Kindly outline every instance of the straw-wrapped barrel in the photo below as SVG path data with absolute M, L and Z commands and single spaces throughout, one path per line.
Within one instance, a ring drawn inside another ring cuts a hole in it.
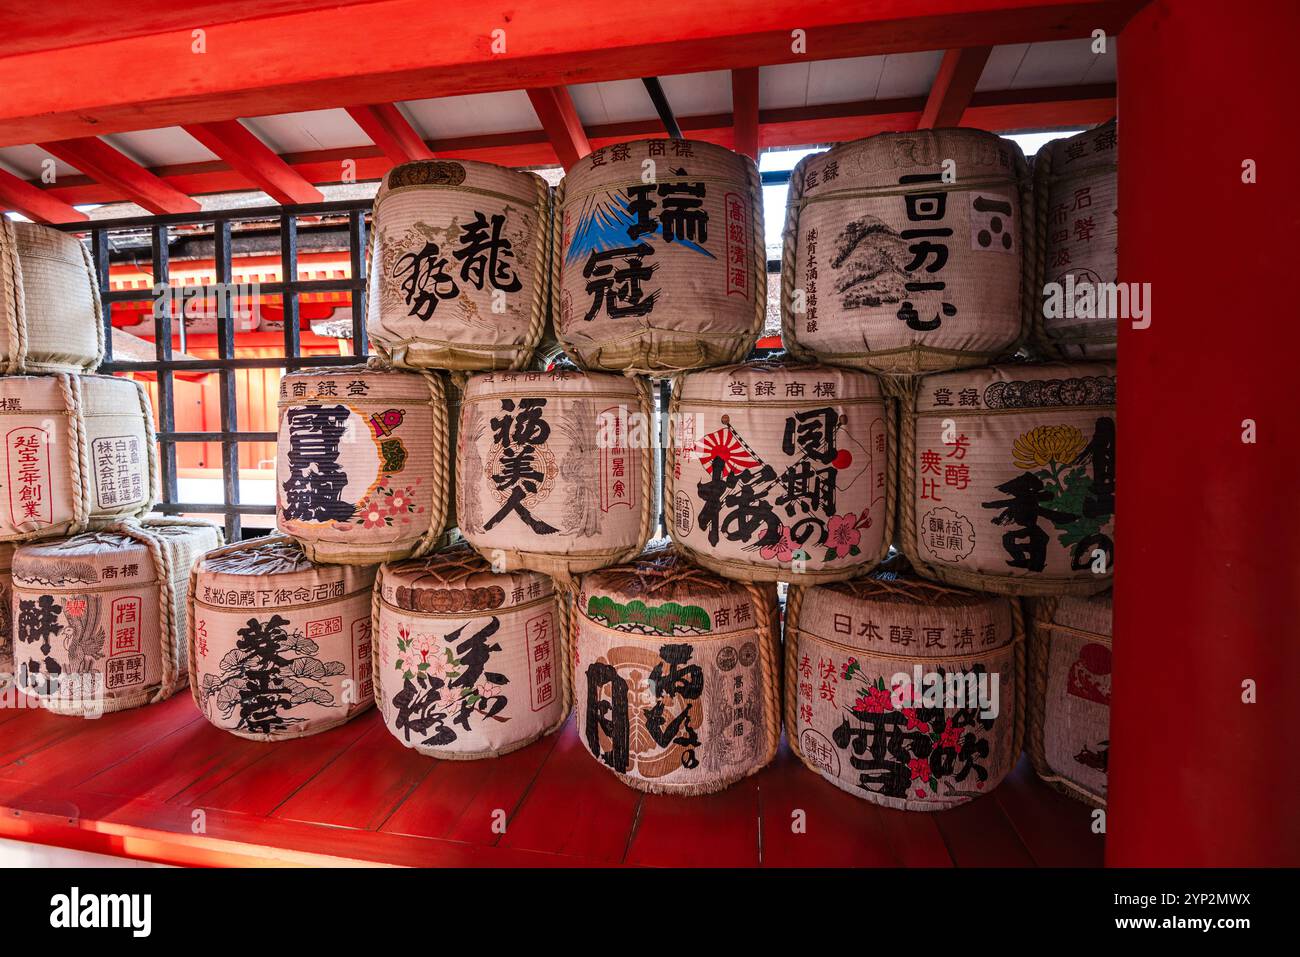
M 449 519 L 451 468 L 447 387 L 441 375 L 351 366 L 334 369 L 311 369 L 288 374 L 281 379 L 277 480 L 277 522 L 279 529 L 297 539 L 310 561 L 369 565 L 427 553 L 437 544 Z
M 1027 335 L 1036 299 L 1022 294 L 1022 285 L 1032 280 L 1032 258 L 1026 254 L 1033 195 L 1023 154 L 1014 142 L 974 129 L 942 129 L 877 135 L 804 158 L 793 171 L 788 194 L 782 269 L 782 319 L 785 345 L 795 356 L 889 373 L 908 374 L 983 364 L 998 355 L 1013 353 Z
M 701 565 L 729 578 L 815 582 L 850 577 L 884 558 L 892 541 L 894 480 L 892 414 L 875 376 L 857 370 L 771 361 L 761 361 L 686 374 L 674 380 L 669 422 L 670 447 L 664 493 L 670 533 L 676 547 Z
M 560 235 L 554 257 L 554 312 L 557 331 L 569 354 L 584 368 L 664 373 L 741 361 L 762 329 L 766 308 L 766 256 L 761 188 L 756 164 L 747 157 L 709 143 L 677 139 L 652 139 L 612 145 L 595 150 L 572 167 L 556 192 Z
M 1034 163 L 1036 230 L 1035 254 L 1037 269 L 1036 294 L 1042 294 L 1034 328 L 1036 346 L 1048 356 L 1071 359 L 1114 358 L 1116 349 L 1118 300 L 1112 303 L 1111 290 L 1116 290 L 1118 225 L 1117 124 L 1114 120 L 1069 138 L 1054 140 L 1040 148 Z
M 792 586 L 787 599 L 785 646 L 785 718 L 790 745 L 809 768 L 844 790 L 878 804 L 900 809 L 929 811 L 950 808 L 989 792 L 1015 767 L 1020 755 L 1024 720 L 1025 674 L 1022 618 L 1018 600 L 975 593 L 922 580 L 905 572 L 880 570 L 861 579 L 812 587 Z
M 157 484 L 157 454 L 152 413 L 146 392 L 137 382 L 111 376 L 79 376 L 59 373 L 47 376 L 0 376 L 0 420 L 3 424 L 6 468 L 0 469 L 0 541 L 25 541 L 70 535 L 102 523 L 146 515 L 154 506 Z
M 463 543 L 428 556 L 382 566 L 376 578 L 374 606 L 376 700 L 389 731 L 405 745 L 427 755 L 449 759 L 491 758 L 514 751 L 557 729 L 568 716 L 570 705 L 569 652 L 562 627 L 561 600 L 549 578 L 533 571 L 494 572 L 488 562 Z
M 165 700 L 185 685 L 187 678 L 186 614 L 190 567 L 196 557 L 223 542 L 221 530 L 206 522 L 184 519 L 151 519 L 142 523 L 124 522 L 62 540 L 25 544 L 15 550 L 12 561 L 15 671 L 18 688 L 51 711 L 90 717 Z
M 1038 775 L 1064 793 L 1097 807 L 1105 806 L 1109 749 L 1109 718 L 1111 691 L 1112 605 L 1110 594 L 1086 598 L 1066 597 L 1034 600 L 1030 620 L 1029 730 L 1027 748 Z
M 901 548 L 923 576 L 971 588 L 1018 595 L 1095 594 L 1109 587 L 1114 559 L 1115 463 L 1115 369 L 1111 363 L 1007 365 L 926 376 L 914 383 L 903 414 L 899 485 Z
M 401 367 L 457 370 L 518 369 L 527 366 L 544 327 L 549 284 L 550 186 L 538 175 L 474 161 L 423 160 L 396 166 L 385 175 L 374 203 L 374 227 L 367 319 L 368 334 L 377 351 Z
M 578 734 L 589 753 L 632 788 L 657 793 L 695 795 L 718 791 L 761 769 L 773 759 L 780 735 L 779 646 L 775 586 L 722 579 L 674 554 L 660 550 L 630 564 L 586 574 L 580 580 L 574 623 L 574 684 Z
M 104 350 L 104 330 L 99 289 L 89 252 L 77 238 L 52 228 L 0 218 L 0 374 L 92 372 L 102 361 Z
M 268 536 L 216 549 L 198 559 L 191 574 L 190 637 L 190 687 L 195 703 L 210 723 L 237 736 L 254 740 L 276 741 L 316 734 L 346 722 L 371 706 L 373 700 L 371 594 L 376 569 L 372 566 L 313 564 L 297 543 L 285 536 Z
M 456 480 L 457 512 L 461 534 L 499 569 L 528 568 L 562 578 L 626 560 L 638 554 L 650 536 L 654 513 L 653 409 L 646 381 L 610 374 L 557 370 L 553 372 L 483 373 L 468 378 L 461 411 Z

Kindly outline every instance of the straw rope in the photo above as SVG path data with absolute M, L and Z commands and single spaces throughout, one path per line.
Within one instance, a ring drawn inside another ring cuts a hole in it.
M 797 242 L 807 166 L 812 156 L 806 156 L 797 163 L 790 176 L 787 200 L 785 225 L 783 231 L 780 308 L 782 327 L 782 344 L 790 354 L 804 361 L 815 361 L 815 354 L 799 342 L 792 302 L 796 286 Z
M 96 351 L 89 369 L 96 369 L 102 363 L 105 352 L 106 340 L 106 335 L 101 294 L 94 262 L 90 252 L 84 244 L 77 242 L 87 271 L 90 287 L 93 315 L 96 333 Z
M 1046 706 L 1050 675 L 1051 630 L 1060 630 L 1078 637 L 1110 646 L 1110 637 L 1058 624 L 1053 620 L 1059 605 L 1058 598 L 1052 597 L 1034 601 L 1029 626 L 1029 658 L 1028 723 L 1026 748 L 1035 771 L 1039 778 L 1060 792 L 1096 808 L 1105 808 L 1106 798 L 1055 772 L 1048 761 L 1045 742 Z
M 16 228 L 7 217 L 0 216 L 0 282 L 3 286 L 4 299 L 11 304 L 4 317 L 8 342 L 7 354 L 4 358 L 4 374 L 17 374 L 25 368 L 27 348 L 26 333 L 27 329 L 22 267 L 18 253 Z
M 533 291 L 529 320 L 524 342 L 518 349 L 508 368 L 512 370 L 522 370 L 530 365 L 535 351 L 544 331 L 549 301 L 547 258 L 551 253 L 552 235 L 551 221 L 552 217 L 550 185 L 537 174 L 529 174 L 534 178 L 537 197 L 537 213 L 538 219 L 534 239 L 534 262 Z

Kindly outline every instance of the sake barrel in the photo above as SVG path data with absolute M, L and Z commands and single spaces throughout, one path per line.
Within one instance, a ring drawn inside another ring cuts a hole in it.
M 0 691 L 10 687 L 13 681 L 14 667 L 12 623 L 12 577 L 11 573 L 12 557 L 15 546 L 9 543 L 0 543 Z
M 286 536 L 268 536 L 210 551 L 196 562 L 191 574 L 190 641 L 190 688 L 196 705 L 210 723 L 237 736 L 254 740 L 277 741 L 319 733 L 346 722 L 371 706 L 373 698 L 371 598 L 375 566 L 312 564 L 298 544 Z
M 785 719 L 791 747 L 808 767 L 838 787 L 874 803 L 898 809 L 932 811 L 955 807 L 992 790 L 1017 765 L 1023 736 L 1024 680 L 1023 624 L 1018 600 L 967 591 L 890 570 L 881 570 L 856 580 L 812 586 L 791 586 L 786 604 Z
M 631 787 L 654 793 L 696 795 L 718 791 L 766 766 L 775 754 L 780 732 L 779 657 L 774 586 L 722 579 L 670 552 L 659 550 L 634 563 L 582 575 L 575 614 L 574 679 L 578 735 L 589 753 Z
M 561 577 L 617 563 L 637 555 L 648 539 L 654 515 L 653 409 L 646 382 L 617 375 L 556 370 L 551 372 L 482 373 L 469 377 L 463 396 L 457 462 L 457 512 L 461 535 L 500 569 L 526 568 Z
M 1096 807 L 1105 806 L 1108 768 L 1112 630 L 1112 603 L 1110 593 L 1089 598 L 1067 596 L 1034 600 L 1030 624 L 1029 753 L 1038 776 L 1063 792 Z
M 675 379 L 670 410 L 670 456 L 665 483 L 665 503 L 672 503 L 668 526 L 674 543 L 693 560 L 719 574 L 738 579 L 815 582 L 850 577 L 885 557 L 892 541 L 894 479 L 892 467 L 891 415 L 877 379 L 869 373 L 834 367 L 773 361 L 755 362 L 688 374 Z
M 83 531 L 91 525 L 147 514 L 153 507 L 157 485 L 156 448 L 152 414 L 147 395 L 138 383 L 118 377 L 57 374 L 48 376 L 0 376 L 0 419 L 3 429 L 7 467 L 0 470 L 0 541 L 18 541 L 51 538 Z
M 569 660 L 558 597 L 549 577 L 525 569 L 499 574 L 464 542 L 429 556 L 381 566 L 376 580 L 375 635 L 375 695 L 386 726 L 399 741 L 423 754 L 448 759 L 490 758 L 512 752 L 559 728 L 569 714 Z
M 1115 460 L 1115 367 L 1101 363 L 1007 365 L 926 376 L 917 381 L 902 423 L 903 446 L 899 482 L 900 492 L 901 548 L 922 575 L 955 584 L 1001 593 L 1026 595 L 1095 594 L 1109 587 L 1114 559 Z
M 385 175 L 375 200 L 367 327 L 373 346 L 400 367 L 462 370 L 522 368 L 528 364 L 543 329 L 547 304 L 550 221 L 550 186 L 538 175 L 473 161 L 422 160 L 396 166 Z
M 104 350 L 104 330 L 99 289 L 88 250 L 73 236 L 47 227 L 5 219 L 0 222 L 0 374 L 76 372 L 93 371 L 102 361 Z
M 1036 346 L 1049 356 L 1069 359 L 1114 357 L 1117 338 L 1117 318 L 1110 306 L 1110 292 L 1117 280 L 1117 125 L 1114 119 L 1093 129 L 1045 144 L 1038 152 L 1034 166 L 1038 290 L 1042 295 L 1034 326 Z
M 89 717 L 165 700 L 185 685 L 187 664 L 186 612 L 190 567 L 195 558 L 224 541 L 219 527 L 190 519 L 150 519 L 143 523 L 123 522 L 66 539 L 20 545 L 12 558 L 15 674 L 18 688 L 51 711 Z
M 765 315 L 767 278 L 761 190 L 757 167 L 751 158 L 708 143 L 677 139 L 652 139 L 614 145 L 593 151 L 570 170 L 557 191 L 561 236 L 557 242 L 554 314 L 559 336 L 569 354 L 584 368 L 662 373 L 740 361 L 747 355 L 762 328 Z
M 788 194 L 782 265 L 782 319 L 785 345 L 795 356 L 889 373 L 909 374 L 979 365 L 996 356 L 1015 352 L 1028 331 L 1035 302 L 1020 292 L 1031 279 L 1032 258 L 1025 252 L 1032 198 L 1025 159 L 1016 143 L 976 129 L 941 129 L 876 135 L 806 157 L 794 168 Z
M 440 375 L 358 366 L 290 372 L 281 379 L 277 466 L 277 524 L 280 530 L 297 539 L 310 561 L 369 565 L 426 553 L 436 545 L 449 519 L 450 442 L 447 389 Z

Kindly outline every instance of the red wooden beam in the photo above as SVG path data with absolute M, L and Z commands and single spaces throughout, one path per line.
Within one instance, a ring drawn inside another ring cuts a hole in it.
M 1300 516 L 1292 483 L 1277 480 L 1296 468 L 1300 420 L 1294 412 L 1294 349 L 1258 347 L 1261 341 L 1293 342 L 1294 295 L 1286 282 L 1252 283 L 1251 327 L 1226 336 L 1210 303 L 1240 299 L 1242 276 L 1282 276 L 1294 273 L 1293 243 L 1222 243 L 1212 267 L 1186 282 L 1186 249 L 1170 238 L 1203 235 L 1205 209 L 1220 210 L 1234 236 L 1274 236 L 1280 224 L 1300 222 L 1300 206 L 1287 171 L 1295 144 L 1295 52 L 1300 9 L 1292 0 L 1250 4 L 1205 0 L 1199 3 L 1159 2 L 1133 20 L 1117 44 L 1120 110 L 1118 280 L 1161 291 L 1161 306 L 1149 312 L 1149 329 L 1120 319 L 1118 350 L 1124 385 L 1118 396 L 1116 457 L 1125 475 L 1116 488 L 1116 508 L 1124 529 L 1115 567 L 1114 650 L 1106 846 L 1106 864 L 1121 867 L 1294 867 L 1300 857 L 1300 814 L 1275 795 L 1300 793 L 1300 765 L 1278 754 L 1278 729 L 1292 726 L 1300 690 L 1296 618 Z M 1191 406 L 1201 408 L 1207 380 L 1228 404 L 1209 411 L 1192 444 L 1165 424 Z M 1170 561 L 1168 517 L 1201 513 L 1208 501 L 1217 503 L 1208 521 L 1187 522 L 1178 535 L 1178 553 L 1195 561 Z M 1243 182 L 1247 159 L 1259 165 L 1257 182 Z M 1188 50 L 1199 50 L 1193 70 L 1176 65 Z M 1259 431 L 1247 442 L 1248 419 Z
M 759 125 L 759 68 L 734 69 L 731 74 L 733 109 L 733 124 L 735 132 L 735 151 L 757 160 L 760 148 Z
M 7 208 L 18 212 L 37 223 L 62 223 L 87 220 L 88 216 L 62 200 L 5 170 L 0 169 L 0 209 Z
M 434 154 L 396 106 L 390 103 L 347 107 L 347 112 L 373 142 L 394 164 L 398 164 L 433 158 Z
M 100 182 L 117 188 L 130 200 L 156 214 L 196 212 L 201 208 L 195 201 L 96 137 L 86 137 L 73 140 L 42 143 L 41 148 Z
M 567 172 L 580 159 L 591 152 L 591 146 L 566 88 L 558 86 L 539 89 L 528 89 L 527 94 L 560 163 Z
M 323 201 L 324 195 L 236 119 L 205 124 L 190 124 L 183 127 L 189 134 L 273 199 L 282 204 L 305 204 Z
M 760 111 L 759 140 L 766 147 L 799 146 L 847 141 L 880 132 L 914 130 L 926 101 L 921 97 Z M 967 125 L 998 131 L 1090 126 L 1115 115 L 1115 85 L 1104 85 L 976 94 L 962 121 Z M 556 165 L 556 154 L 544 130 L 533 130 L 431 141 L 430 147 L 442 158 L 479 160 L 515 167 Z M 354 160 L 357 180 L 378 180 L 392 165 L 376 146 L 287 154 L 281 158 L 312 184 L 339 183 L 343 159 Z M 182 192 L 197 194 L 224 192 L 255 188 L 247 178 L 219 161 L 160 167 L 152 172 Z M 73 204 L 119 201 L 127 197 L 119 190 L 83 177 L 61 177 L 58 185 L 44 192 Z M 665 136 L 662 125 L 656 120 L 594 126 L 586 130 L 590 147 L 597 148 L 636 138 Z M 735 141 L 731 113 L 680 118 L 683 131 L 692 138 L 731 148 Z
M 779 4 L 757 4 L 750 0 L 667 0 L 630 8 L 603 0 L 569 0 L 562 7 L 532 0 L 449 19 L 442 8 L 425 0 L 378 0 L 213 24 L 206 28 L 206 53 L 194 53 L 190 24 L 162 32 L 0 58 L 0 146 L 370 102 L 388 102 L 518 88 L 522 79 L 533 88 L 642 76 L 649 63 L 661 75 L 877 54 L 1087 36 L 1097 28 L 1114 34 L 1146 0 L 996 0 L 973 5 L 967 0 L 792 0 Z M 10 19 L 43 17 L 39 4 Z M 285 57 L 289 49 L 311 51 L 309 56 Z
M 925 129 L 958 126 L 969 104 L 992 49 L 991 45 L 946 50 L 937 75 L 932 85 L 918 128 Z

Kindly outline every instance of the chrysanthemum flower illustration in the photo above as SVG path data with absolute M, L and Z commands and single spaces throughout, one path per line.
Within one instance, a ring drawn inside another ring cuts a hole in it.
M 1086 445 L 1085 437 L 1077 427 L 1063 425 L 1043 425 L 1032 429 L 1015 440 L 1012 451 L 1015 464 L 1025 470 L 1054 464 L 1065 465 L 1073 462 Z

